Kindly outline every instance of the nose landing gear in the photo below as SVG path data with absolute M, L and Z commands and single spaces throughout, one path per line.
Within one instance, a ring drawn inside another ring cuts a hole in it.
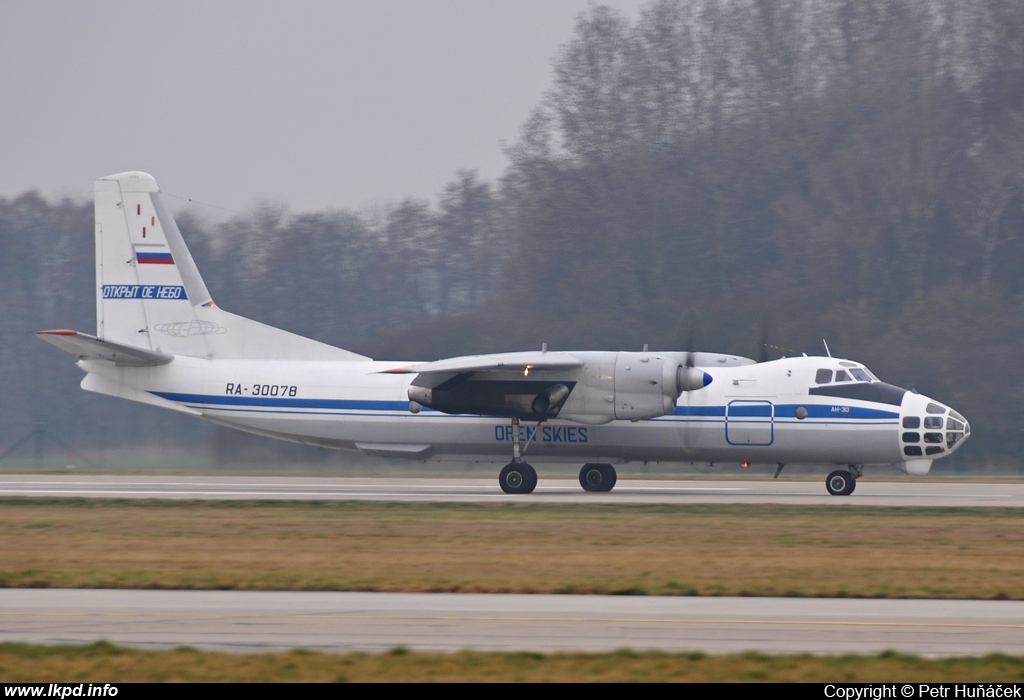
M 862 476 L 862 467 L 857 465 L 849 465 L 849 471 L 845 470 L 836 470 L 830 473 L 826 480 L 826 487 L 829 493 L 834 496 L 847 496 L 853 493 L 856 486 L 856 479 Z

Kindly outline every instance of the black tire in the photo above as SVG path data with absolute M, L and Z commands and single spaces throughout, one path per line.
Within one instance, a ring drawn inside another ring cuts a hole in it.
M 524 467 L 528 480 L 525 493 L 532 493 L 536 488 L 538 481 L 538 477 L 534 468 L 530 465 L 526 463 L 522 463 L 522 467 Z
M 834 496 L 847 496 L 851 494 L 855 488 L 856 482 L 851 472 L 843 470 L 837 470 L 830 473 L 826 480 L 826 487 L 829 493 Z
M 584 490 L 591 492 L 606 492 L 611 491 L 617 480 L 617 475 L 615 469 L 609 464 L 585 464 L 581 469 L 579 475 L 579 481 Z
M 617 473 L 613 466 L 609 464 L 603 464 L 606 473 L 607 481 L 605 491 L 609 492 L 613 489 L 617 482 Z
M 499 474 L 499 485 L 506 494 L 528 494 L 534 491 L 537 484 L 537 474 L 533 467 L 526 463 L 512 463 L 505 466 Z

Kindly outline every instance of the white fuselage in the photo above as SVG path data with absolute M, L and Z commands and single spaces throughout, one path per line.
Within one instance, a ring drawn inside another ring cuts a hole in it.
M 969 429 L 965 420 L 959 433 L 946 431 L 949 408 L 923 396 L 876 381 L 817 384 L 814 376 L 822 367 L 838 370 L 855 364 L 827 357 L 799 357 L 734 367 L 707 367 L 713 381 L 702 389 L 683 392 L 671 414 L 637 421 L 613 420 L 597 425 L 559 419 L 519 425 L 519 435 L 531 462 L 738 462 L 784 464 L 894 464 L 913 473 L 926 472 L 931 460 L 953 452 Z M 512 449 L 512 428 L 509 418 L 448 414 L 428 409 L 412 413 L 407 391 L 415 375 L 384 373 L 409 363 L 264 360 L 215 360 L 178 356 L 169 364 L 144 367 L 119 367 L 105 361 L 83 360 L 79 365 L 90 374 L 83 387 L 181 410 L 222 425 L 311 445 L 358 450 L 371 455 L 425 459 L 464 459 L 494 462 L 507 461 Z M 903 427 L 906 416 L 917 417 L 923 426 L 910 431 Z M 872 394 L 870 399 L 824 394 L 820 392 Z M 924 430 L 923 421 L 931 415 L 933 430 Z M 110 387 L 131 387 L 130 391 L 111 392 Z

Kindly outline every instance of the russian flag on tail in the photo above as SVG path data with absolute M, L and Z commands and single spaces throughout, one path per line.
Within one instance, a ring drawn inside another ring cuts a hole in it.
M 152 264 L 175 265 L 172 255 L 166 245 L 158 244 L 140 244 L 133 246 L 135 254 L 135 259 L 138 264 Z

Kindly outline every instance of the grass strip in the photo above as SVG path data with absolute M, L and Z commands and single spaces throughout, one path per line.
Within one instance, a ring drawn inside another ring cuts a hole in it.
M 125 588 L 527 592 L 546 593 L 1022 599 L 1024 595 L 1024 532 L 1019 511 L 1013 509 L 857 508 L 828 506 L 451 504 L 354 502 L 164 501 L 11 498 L 0 500 L 0 586 Z
M 927 659 L 890 652 L 866 656 L 769 655 L 753 653 L 722 655 L 618 651 L 611 653 L 490 653 L 464 652 L 452 654 L 415 653 L 399 647 L 385 654 L 329 654 L 298 650 L 268 654 L 232 654 L 183 648 L 167 651 L 133 650 L 102 642 L 84 646 L 38 646 L 22 644 L 0 644 L 0 682 L 156 682 L 179 681 L 206 682 L 449 682 L 453 681 L 550 682 L 821 682 L 1024 682 L 1024 658 L 996 655 L 974 658 Z

